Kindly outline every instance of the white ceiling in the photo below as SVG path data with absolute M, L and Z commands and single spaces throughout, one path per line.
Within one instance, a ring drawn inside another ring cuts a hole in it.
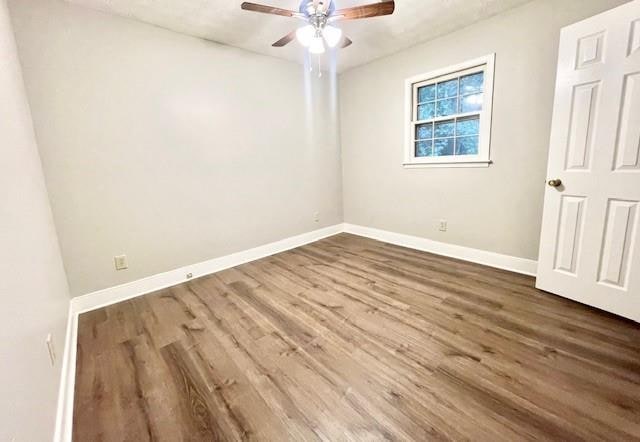
M 297 19 L 256 13 L 240 10 L 241 0 L 66 0 L 73 3 L 135 19 L 178 32 L 268 55 L 301 62 L 305 53 L 295 41 L 284 48 L 272 48 L 271 44 L 301 24 Z M 354 42 L 352 46 L 340 52 L 338 69 L 342 71 L 459 29 L 472 23 L 525 3 L 530 0 L 396 0 L 396 10 L 393 15 L 368 19 L 341 22 L 340 26 Z M 252 0 L 257 3 L 263 3 L 289 9 L 297 9 L 300 0 Z M 337 8 L 342 8 L 374 2 L 376 0 L 335 0 Z

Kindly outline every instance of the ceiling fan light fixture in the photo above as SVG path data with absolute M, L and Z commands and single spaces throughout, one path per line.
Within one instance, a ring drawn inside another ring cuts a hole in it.
M 327 44 L 330 48 L 334 48 L 338 45 L 342 38 L 342 30 L 336 27 L 330 25 L 326 25 L 323 30 L 323 36 Z
M 321 54 L 325 52 L 325 47 L 324 42 L 321 36 L 317 36 L 313 38 L 311 43 L 309 47 L 309 52 L 313 54 Z
M 296 37 L 300 44 L 305 47 L 309 47 L 314 39 L 315 35 L 315 28 L 311 25 L 307 25 L 300 28 L 296 31 Z
M 343 34 L 342 30 L 331 25 L 336 22 L 346 20 L 355 20 L 392 15 L 395 10 L 395 0 L 378 0 L 373 3 L 337 9 L 335 3 L 339 0 L 299 0 L 301 5 L 295 10 L 288 9 L 245 1 L 241 2 L 241 9 L 261 13 L 293 18 L 306 22 L 305 26 L 291 31 L 283 37 L 272 44 L 272 47 L 281 48 L 297 39 L 301 45 L 314 54 L 321 54 L 326 51 L 326 47 L 343 49 L 349 47 L 353 42 Z

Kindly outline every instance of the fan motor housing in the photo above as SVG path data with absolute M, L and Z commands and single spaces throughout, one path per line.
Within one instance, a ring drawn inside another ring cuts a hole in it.
M 330 16 L 335 10 L 335 5 L 333 0 L 329 0 L 329 5 L 326 9 L 326 11 L 321 14 L 311 14 L 314 12 L 313 7 L 314 0 L 303 0 L 300 5 L 299 12 L 303 14 L 307 17 L 311 17 L 313 15 L 319 15 Z M 327 2 L 322 0 L 318 3 L 320 11 L 324 11 L 324 4 Z

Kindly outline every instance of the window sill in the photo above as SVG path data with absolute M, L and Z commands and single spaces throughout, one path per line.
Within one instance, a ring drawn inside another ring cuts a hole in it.
M 459 162 L 418 163 L 420 162 L 410 163 L 403 163 L 403 167 L 408 169 L 429 168 L 485 168 L 489 166 L 493 161 L 457 161 Z

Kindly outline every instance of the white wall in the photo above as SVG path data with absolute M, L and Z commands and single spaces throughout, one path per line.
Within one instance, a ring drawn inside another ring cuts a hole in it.
M 53 0 L 9 0 L 49 193 L 73 296 L 275 241 L 342 221 L 340 154 L 331 105 L 330 81 L 314 82 L 306 100 L 303 66 L 170 32 L 156 27 Z M 127 254 L 130 268 L 116 273 L 113 256 Z M 320 212 L 320 222 L 314 222 L 314 212 Z
M 65 325 L 69 303 L 68 290 L 39 158 L 12 31 L 5 0 L 0 0 L 0 111 L 0 396 L 0 441 L 41 441 L 50 440 L 53 434 L 60 369 L 63 352 Z M 45 343 L 48 332 L 53 334 L 58 360 L 56 367 L 51 367 Z
M 536 0 L 525 5 L 440 38 L 417 46 L 344 73 L 340 79 L 340 100 L 343 159 L 344 215 L 347 222 L 530 259 L 537 259 L 552 109 L 559 31 L 561 27 L 621 4 L 625 0 Z M 491 156 L 494 163 L 487 169 L 406 169 L 402 168 L 404 143 L 404 79 L 496 52 L 496 61 Z M 439 219 L 448 219 L 448 233 L 438 232 Z

